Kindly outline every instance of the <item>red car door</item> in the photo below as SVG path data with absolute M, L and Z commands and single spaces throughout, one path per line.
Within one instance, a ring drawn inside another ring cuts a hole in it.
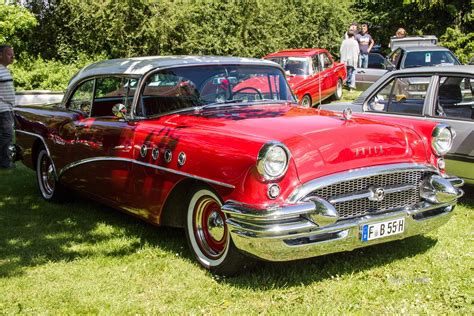
M 321 69 L 322 71 L 321 65 L 320 61 L 319 63 L 318 55 L 316 55 L 311 58 L 311 65 L 312 69 L 311 74 L 308 79 L 310 82 L 308 85 L 312 99 L 312 104 L 319 104 L 322 94 L 322 88 L 321 84 L 322 76 Z
M 319 54 L 322 66 L 321 78 L 322 82 L 322 98 L 324 99 L 330 96 L 335 92 L 337 84 L 337 77 L 334 71 L 334 63 L 327 53 L 323 52 Z
M 132 160 L 133 142 L 135 123 L 113 115 L 112 107 L 117 104 L 127 104 L 129 96 L 110 94 L 111 90 L 123 90 L 125 80 L 115 77 L 109 78 L 92 79 L 79 86 L 68 102 L 67 107 L 73 110 L 81 111 L 85 114 L 70 122 L 62 129 L 67 143 L 64 154 L 61 181 L 77 190 L 91 194 L 110 204 L 121 206 L 130 200 L 131 190 L 130 175 Z

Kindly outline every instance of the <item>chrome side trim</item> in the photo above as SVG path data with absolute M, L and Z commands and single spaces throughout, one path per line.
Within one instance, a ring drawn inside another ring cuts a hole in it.
M 456 177 L 455 177 L 448 175 L 444 174 L 443 177 L 450 182 L 454 187 L 459 188 L 463 186 L 465 182 L 464 179 Z
M 434 167 L 428 164 L 406 163 L 402 163 L 398 164 L 391 164 L 372 167 L 360 168 L 329 175 L 311 181 L 304 184 L 295 190 L 290 196 L 288 200 L 289 203 L 295 203 L 306 196 L 311 192 L 323 187 L 342 182 L 377 175 L 394 173 L 398 172 L 415 171 L 429 171 L 439 174 L 438 170 Z
M 95 157 L 93 158 L 89 158 L 77 161 L 67 165 L 62 169 L 60 170 L 58 178 L 62 177 L 65 172 L 80 165 L 101 161 L 117 161 L 126 162 L 143 166 L 174 174 L 183 176 L 185 177 L 203 181 L 209 183 L 233 189 L 236 187 L 233 185 L 210 179 L 193 175 L 183 172 L 167 168 L 162 167 L 148 163 L 139 161 L 133 159 L 116 157 Z
M 22 130 L 17 129 L 14 131 L 21 133 L 32 136 L 39 138 L 42 141 L 45 148 L 49 156 L 51 157 L 50 151 L 43 136 L 40 135 L 35 133 L 29 132 Z
M 258 221 L 265 222 L 279 220 L 293 219 L 314 211 L 316 207 L 315 203 L 311 202 L 298 203 L 298 204 L 286 206 L 281 206 L 265 209 L 256 209 L 246 205 L 232 201 L 227 201 L 222 207 L 222 211 L 234 218 L 244 218 L 253 221 Z
M 34 133 L 25 131 L 23 130 L 15 129 L 15 132 L 24 134 L 35 137 L 41 140 L 47 152 L 47 153 L 51 160 L 54 171 L 54 173 L 57 181 L 59 178 L 56 167 L 52 156 L 51 155 L 49 148 L 43 136 L 39 134 Z
M 369 199 L 373 196 L 373 192 L 370 190 L 366 190 L 368 191 L 361 191 L 353 193 L 350 193 L 334 197 L 328 202 L 332 204 L 350 201 L 358 199 L 368 198 Z M 383 189 L 384 193 L 387 194 L 395 193 L 416 189 L 416 185 L 402 185 L 398 186 L 394 186 L 384 187 L 380 188 Z

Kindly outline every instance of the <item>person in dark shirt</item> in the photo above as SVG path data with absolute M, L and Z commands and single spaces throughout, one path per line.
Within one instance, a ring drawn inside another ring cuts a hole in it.
M 368 68 L 368 55 L 374 45 L 374 42 L 371 36 L 368 32 L 368 25 L 364 23 L 361 27 L 361 33 L 357 34 L 356 37 L 357 42 L 358 40 L 360 52 L 359 57 L 359 67 L 362 68 Z

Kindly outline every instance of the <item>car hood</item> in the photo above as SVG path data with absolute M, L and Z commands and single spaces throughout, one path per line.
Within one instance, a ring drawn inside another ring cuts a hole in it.
M 425 162 L 427 158 L 423 142 L 415 132 L 407 128 L 366 118 L 343 119 L 340 113 L 315 109 L 308 109 L 284 104 L 246 107 L 229 107 L 218 109 L 206 110 L 190 115 L 178 115 L 167 121 L 179 125 L 193 126 L 198 130 L 203 130 L 208 137 L 227 135 L 229 139 L 229 146 L 238 146 L 239 140 L 252 141 L 263 144 L 269 141 L 278 141 L 286 145 L 289 149 L 301 181 L 305 182 L 317 177 L 350 169 L 383 164 L 406 162 Z M 256 158 L 258 153 L 253 153 Z

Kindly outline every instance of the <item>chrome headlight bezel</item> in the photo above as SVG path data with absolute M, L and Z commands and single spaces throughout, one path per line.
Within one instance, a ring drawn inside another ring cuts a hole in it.
M 290 152 L 286 146 L 280 142 L 274 141 L 267 143 L 263 145 L 259 152 L 256 165 L 259 173 L 265 180 L 273 180 L 278 179 L 285 175 L 288 169 L 290 157 Z M 271 163 L 277 163 L 277 167 L 275 170 L 275 164 L 272 169 Z
M 446 154 L 451 150 L 453 143 L 454 136 L 454 132 L 452 131 L 450 126 L 445 124 L 438 124 L 433 130 L 432 134 L 431 145 L 432 149 L 436 155 L 440 156 L 444 156 Z

